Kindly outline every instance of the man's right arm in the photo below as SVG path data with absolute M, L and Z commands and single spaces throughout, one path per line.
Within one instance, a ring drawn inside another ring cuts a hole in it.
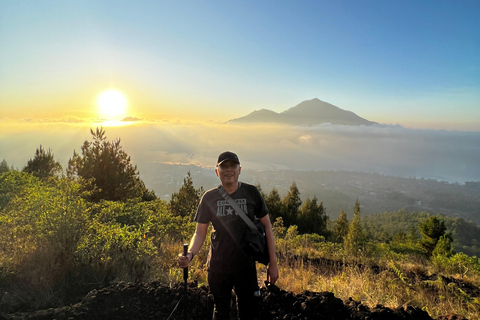
M 206 237 L 208 229 L 208 223 L 197 223 L 196 230 L 194 234 L 191 239 L 188 250 L 187 256 L 183 256 L 183 253 L 179 254 L 178 259 L 179 267 L 183 268 L 187 267 L 190 262 L 193 258 L 200 250 Z

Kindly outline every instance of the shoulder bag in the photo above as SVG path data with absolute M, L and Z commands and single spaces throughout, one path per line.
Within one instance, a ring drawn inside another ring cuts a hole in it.
M 223 197 L 233 208 L 236 212 L 249 227 L 246 231 L 244 238 L 244 248 L 245 252 L 254 258 L 254 260 L 259 262 L 267 266 L 269 262 L 269 257 L 268 248 L 265 231 L 265 228 L 259 219 L 255 219 L 253 222 L 246 214 L 235 202 L 221 185 L 218 189 L 220 193 Z

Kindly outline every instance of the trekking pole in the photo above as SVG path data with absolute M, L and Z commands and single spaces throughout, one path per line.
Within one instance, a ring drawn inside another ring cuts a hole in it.
M 183 279 L 184 277 L 184 293 L 177 303 L 173 310 L 167 319 L 167 320 L 171 320 L 170 319 L 176 310 L 182 300 L 187 294 L 187 288 L 188 270 L 188 264 L 187 267 L 183 268 L 184 270 Z M 187 256 L 188 244 L 184 244 L 183 256 Z
M 184 293 L 187 293 L 187 288 L 188 270 L 188 265 L 184 268 L 183 272 L 184 286 Z M 188 245 L 189 244 L 184 244 L 183 256 L 184 255 L 185 256 L 187 255 Z

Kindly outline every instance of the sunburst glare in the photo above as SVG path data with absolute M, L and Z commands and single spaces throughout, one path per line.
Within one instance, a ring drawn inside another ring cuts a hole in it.
M 125 116 L 126 116 L 128 103 L 127 99 L 123 93 L 114 89 L 110 89 L 99 94 L 97 100 L 98 112 L 99 116 L 104 118 L 107 120 L 118 120 Z

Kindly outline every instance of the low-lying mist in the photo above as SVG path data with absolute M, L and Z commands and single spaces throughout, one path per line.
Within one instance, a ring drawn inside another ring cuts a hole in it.
M 324 124 L 316 126 L 302 127 L 271 125 L 245 125 L 166 122 L 139 122 L 119 127 L 105 127 L 108 140 L 120 138 L 124 149 L 132 158 L 133 163 L 143 167 L 151 163 L 191 164 L 206 167 L 213 167 L 220 151 L 231 150 L 238 154 L 244 168 L 254 169 L 331 170 L 361 171 L 409 177 L 430 178 L 452 182 L 480 181 L 480 132 L 470 132 L 410 129 L 399 126 L 351 126 Z M 0 160 L 5 159 L 8 164 L 20 169 L 34 156 L 35 150 L 39 145 L 51 149 L 60 163 L 65 167 L 75 148 L 78 153 L 84 140 L 91 140 L 89 125 L 62 123 L 9 124 L 0 134 Z

